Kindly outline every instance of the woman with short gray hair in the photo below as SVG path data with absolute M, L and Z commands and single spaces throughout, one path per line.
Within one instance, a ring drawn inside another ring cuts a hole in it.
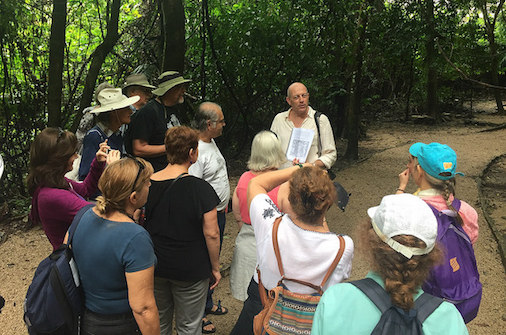
M 251 152 L 248 164 L 249 171 L 243 173 L 239 180 L 232 199 L 233 211 L 236 220 L 239 226 L 240 231 L 236 239 L 232 263 L 231 265 L 230 282 L 232 294 L 236 299 L 243 301 L 248 297 L 247 290 L 250 282 L 255 271 L 256 263 L 256 245 L 255 238 L 247 205 L 246 194 L 249 181 L 256 176 L 271 170 L 276 170 L 285 160 L 280 143 L 276 135 L 270 131 L 261 131 L 254 137 L 251 148 Z M 278 192 L 281 187 L 277 187 L 267 194 L 278 207 Z

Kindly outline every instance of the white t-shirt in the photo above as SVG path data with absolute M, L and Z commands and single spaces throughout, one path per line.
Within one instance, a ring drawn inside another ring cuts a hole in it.
M 288 215 L 284 215 L 278 229 L 278 241 L 285 277 L 306 281 L 316 285 L 320 285 L 325 275 L 336 256 L 340 246 L 338 236 L 331 232 L 325 233 L 305 230 L 294 224 Z M 257 260 L 261 273 L 261 279 L 265 289 L 273 289 L 281 278 L 272 242 L 272 229 L 274 220 L 282 214 L 266 194 L 258 194 L 252 201 L 250 207 L 251 223 L 254 229 L 257 247 Z M 343 234 L 345 242 L 345 250 L 339 263 L 323 288 L 323 290 L 350 277 L 354 248 L 353 240 L 348 236 Z M 296 293 L 307 294 L 316 293 L 310 287 L 289 281 L 283 281 L 288 289 Z
M 226 164 L 225 160 L 213 138 L 210 143 L 199 140 L 198 148 L 199 152 L 197 162 L 190 166 L 189 170 L 189 174 L 203 179 L 209 183 L 214 189 L 220 199 L 220 203 L 217 207 L 218 212 L 227 208 L 230 196 L 230 189 Z

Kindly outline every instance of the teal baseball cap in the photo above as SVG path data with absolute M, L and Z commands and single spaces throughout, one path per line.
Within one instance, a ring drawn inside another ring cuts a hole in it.
M 457 164 L 457 156 L 454 150 L 447 145 L 435 142 L 428 144 L 417 142 L 410 147 L 409 152 L 412 156 L 416 157 L 420 166 L 432 177 L 442 180 L 448 180 L 455 177 L 455 175 L 465 175 L 460 172 L 456 172 Z

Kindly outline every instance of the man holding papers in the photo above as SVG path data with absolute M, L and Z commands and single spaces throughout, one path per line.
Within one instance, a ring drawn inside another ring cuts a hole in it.
M 318 113 L 309 106 L 309 93 L 305 85 L 299 82 L 295 82 L 288 87 L 286 101 L 291 107 L 288 111 L 282 112 L 276 115 L 271 126 L 271 131 L 276 133 L 287 156 L 287 161 L 282 167 L 288 167 L 294 159 L 298 159 L 301 163 L 308 162 L 325 169 L 330 169 L 337 159 L 337 154 L 332 129 L 328 118 L 324 114 Z

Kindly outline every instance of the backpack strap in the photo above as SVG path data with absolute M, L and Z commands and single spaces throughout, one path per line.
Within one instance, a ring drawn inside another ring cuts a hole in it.
M 73 237 L 78 225 L 79 224 L 84 213 L 88 211 L 91 208 L 95 205 L 90 203 L 81 208 L 75 215 L 71 225 L 68 230 L 68 232 L 67 245 L 71 245 L 71 244 Z
M 322 282 L 320 286 L 315 285 L 309 282 L 304 281 L 285 277 L 284 270 L 282 264 L 278 241 L 278 229 L 283 216 L 279 216 L 281 217 L 276 218 L 273 225 L 272 238 L 274 250 L 276 257 L 281 278 L 277 285 L 281 284 L 283 280 L 287 280 L 298 283 L 302 285 L 308 286 L 316 291 L 321 295 L 323 294 L 323 287 L 332 273 L 335 269 L 341 258 L 344 252 L 345 246 L 345 242 L 342 236 L 338 235 L 340 242 L 340 247 L 338 252 L 333 262 L 326 273 Z
M 437 297 L 433 296 L 425 292 L 415 300 L 414 307 L 417 311 L 417 317 L 421 324 L 440 306 L 444 299 Z
M 314 117 L 317 130 L 318 136 L 318 142 L 319 146 L 318 147 L 319 150 L 318 154 L 321 155 L 322 147 L 320 132 L 320 130 L 319 119 L 322 113 L 318 111 L 316 111 Z
M 189 173 L 184 172 L 179 175 L 167 186 L 162 195 L 158 199 L 152 207 L 152 211 L 154 211 L 159 204 L 162 198 L 167 194 L 168 194 L 171 189 L 176 182 L 182 177 Z
M 386 291 L 377 282 L 370 278 L 365 278 L 360 280 L 349 282 L 353 285 L 362 291 L 376 306 L 382 314 L 392 306 L 390 297 Z
M 320 288 L 323 289 L 323 288 L 326 283 L 328 279 L 335 269 L 340 261 L 344 252 L 345 248 L 345 242 L 344 238 L 340 235 L 338 235 L 339 243 L 340 244 L 338 252 L 333 262 L 329 268 L 323 280 L 320 285 Z

